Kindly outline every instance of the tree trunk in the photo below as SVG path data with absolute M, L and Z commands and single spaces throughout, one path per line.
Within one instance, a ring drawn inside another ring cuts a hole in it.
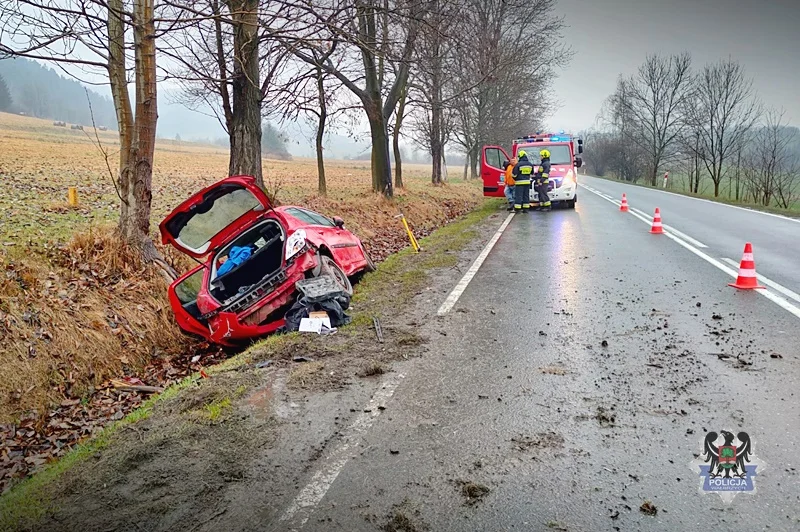
M 386 119 L 384 117 L 379 104 L 374 101 L 368 107 L 368 119 L 371 133 L 372 147 L 372 185 L 373 191 L 381 193 L 389 199 L 393 196 L 392 178 L 390 157 L 389 138 Z
M 318 119 L 319 117 L 316 139 L 316 149 L 318 172 L 318 192 L 320 196 L 327 196 L 327 191 L 323 153 L 324 132 L 327 118 L 327 102 L 325 97 L 324 76 L 321 68 L 317 67 L 317 82 L 318 96 L 320 109 Z
M 324 136 L 325 120 L 322 114 L 320 116 L 316 138 L 316 152 L 318 172 L 318 192 L 320 196 L 327 196 L 327 191 L 323 152 L 323 144 Z
M 258 36 L 258 0 L 227 0 L 233 23 L 234 68 L 232 75 L 232 121 L 229 133 L 230 139 L 230 152 L 229 175 L 254 175 L 259 186 L 264 187 L 261 156 L 261 102 Z
M 479 148 L 475 145 L 469 154 L 470 174 L 470 179 L 477 179 L 480 175 L 478 170 L 479 164 Z
M 130 218 L 128 198 L 131 179 L 129 173 L 129 158 L 131 150 L 134 122 L 126 74 L 125 43 L 124 25 L 121 14 L 123 8 L 121 0 L 109 0 L 109 8 L 107 24 L 109 43 L 108 70 L 111 90 L 117 118 L 120 144 L 119 165 L 117 192 L 120 198 L 120 210 L 119 229 L 121 234 L 126 234 L 125 226 L 129 223 Z
M 443 183 L 442 168 L 442 153 L 441 144 L 437 142 L 435 145 L 431 146 L 431 152 L 433 160 L 432 173 L 432 177 L 431 181 L 433 185 L 440 185 Z
M 399 136 L 404 116 L 407 93 L 407 90 L 404 86 L 396 114 L 393 135 L 393 146 L 395 165 L 395 188 L 403 188 L 404 186 L 402 178 L 402 159 L 399 144 Z
M 431 130 L 429 142 L 430 144 L 430 151 L 432 158 L 432 174 L 431 181 L 433 185 L 442 185 L 442 151 L 441 130 L 442 110 L 438 102 L 434 101 L 431 114 Z
M 135 52 L 135 83 L 136 105 L 133 133 L 127 160 L 127 168 L 122 172 L 120 189 L 126 192 L 122 197 L 124 208 L 119 221 L 120 232 L 125 240 L 144 252 L 156 251 L 154 247 L 144 246 L 149 239 L 149 229 L 152 193 L 152 175 L 156 133 L 157 113 L 156 56 L 154 13 L 153 0 L 137 0 L 134 4 L 134 25 L 133 32 Z M 149 261 L 158 257 L 152 256 L 145 256 Z
M 373 191 L 381 193 L 390 198 L 393 196 L 392 180 L 389 145 L 389 139 L 386 124 L 383 119 L 373 120 L 371 118 L 370 123 L 372 142 L 372 173 Z
M 740 182 L 741 160 L 741 150 L 740 148 L 737 154 L 736 176 L 735 199 L 738 202 L 740 199 Z

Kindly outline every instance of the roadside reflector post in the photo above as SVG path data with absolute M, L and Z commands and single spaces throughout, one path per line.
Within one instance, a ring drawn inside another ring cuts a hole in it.
M 77 207 L 78 205 L 78 201 L 77 188 L 75 187 L 69 187 L 68 190 L 68 201 L 69 205 L 73 207 Z
M 414 249 L 415 253 L 419 253 L 421 249 L 404 215 L 401 210 L 401 213 L 395 218 L 400 218 L 408 236 L 413 249 Z

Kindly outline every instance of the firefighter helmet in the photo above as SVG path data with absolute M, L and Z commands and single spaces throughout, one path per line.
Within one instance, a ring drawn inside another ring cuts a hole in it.
M 542 159 L 551 157 L 550 156 L 550 152 L 546 149 L 542 149 L 540 152 L 540 156 Z
M 527 154 L 524 150 L 520 150 L 517 155 L 519 159 L 520 158 L 528 156 L 527 155 Z

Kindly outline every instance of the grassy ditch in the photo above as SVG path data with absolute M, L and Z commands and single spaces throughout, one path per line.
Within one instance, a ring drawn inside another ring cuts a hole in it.
M 109 446 L 117 432 L 126 427 L 149 418 L 157 404 L 177 397 L 183 390 L 195 386 L 200 376 L 196 374 L 166 389 L 163 393 L 149 399 L 139 408 L 120 420 L 109 425 L 96 436 L 78 445 L 60 459 L 54 462 L 36 474 L 24 480 L 0 497 L 0 530 L 15 530 L 22 524 L 33 523 L 50 509 L 50 493 L 47 488 L 69 470 Z
M 270 359 L 275 365 L 290 364 L 292 357 L 300 354 L 321 353 L 323 362 L 297 365 L 290 375 L 288 384 L 303 389 L 314 389 L 315 378 L 329 378 L 331 366 L 339 373 L 366 378 L 380 374 L 402 349 L 420 341 L 412 332 L 392 327 L 392 316 L 401 315 L 416 294 L 425 287 L 434 269 L 453 267 L 458 261 L 457 253 L 478 236 L 477 224 L 497 212 L 500 200 L 485 201 L 480 208 L 442 228 L 420 241 L 424 252 L 417 254 L 407 248 L 391 256 L 381 264 L 377 272 L 366 275 L 357 286 L 352 309 L 353 323 L 331 338 L 334 342 L 322 342 L 314 335 L 290 334 L 266 338 L 245 351 L 220 364 L 206 369 L 208 379 L 193 375 L 170 387 L 121 420 L 108 426 L 93 438 L 84 442 L 36 474 L 19 483 L 0 497 L 0 530 L 12 530 L 34 525 L 57 506 L 58 482 L 66 473 L 101 452 L 114 452 L 121 430 L 149 418 L 157 418 L 160 414 L 172 416 L 180 403 L 193 405 L 186 422 L 225 424 L 228 413 L 258 380 L 253 376 L 259 363 Z M 375 333 L 372 327 L 372 317 L 379 317 L 387 324 L 388 342 L 397 346 L 399 350 L 386 349 L 386 358 L 365 357 L 364 353 L 373 351 Z

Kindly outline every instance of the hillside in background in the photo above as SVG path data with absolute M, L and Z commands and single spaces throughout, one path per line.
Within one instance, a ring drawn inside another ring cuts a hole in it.
M 11 111 L 41 118 L 63 121 L 72 124 L 91 125 L 92 121 L 86 89 L 78 81 L 62 76 L 56 71 L 31 60 L 13 58 L 0 60 L 0 76 L 4 79 L 11 97 Z M 116 129 L 115 111 L 111 100 L 88 89 L 95 125 Z

